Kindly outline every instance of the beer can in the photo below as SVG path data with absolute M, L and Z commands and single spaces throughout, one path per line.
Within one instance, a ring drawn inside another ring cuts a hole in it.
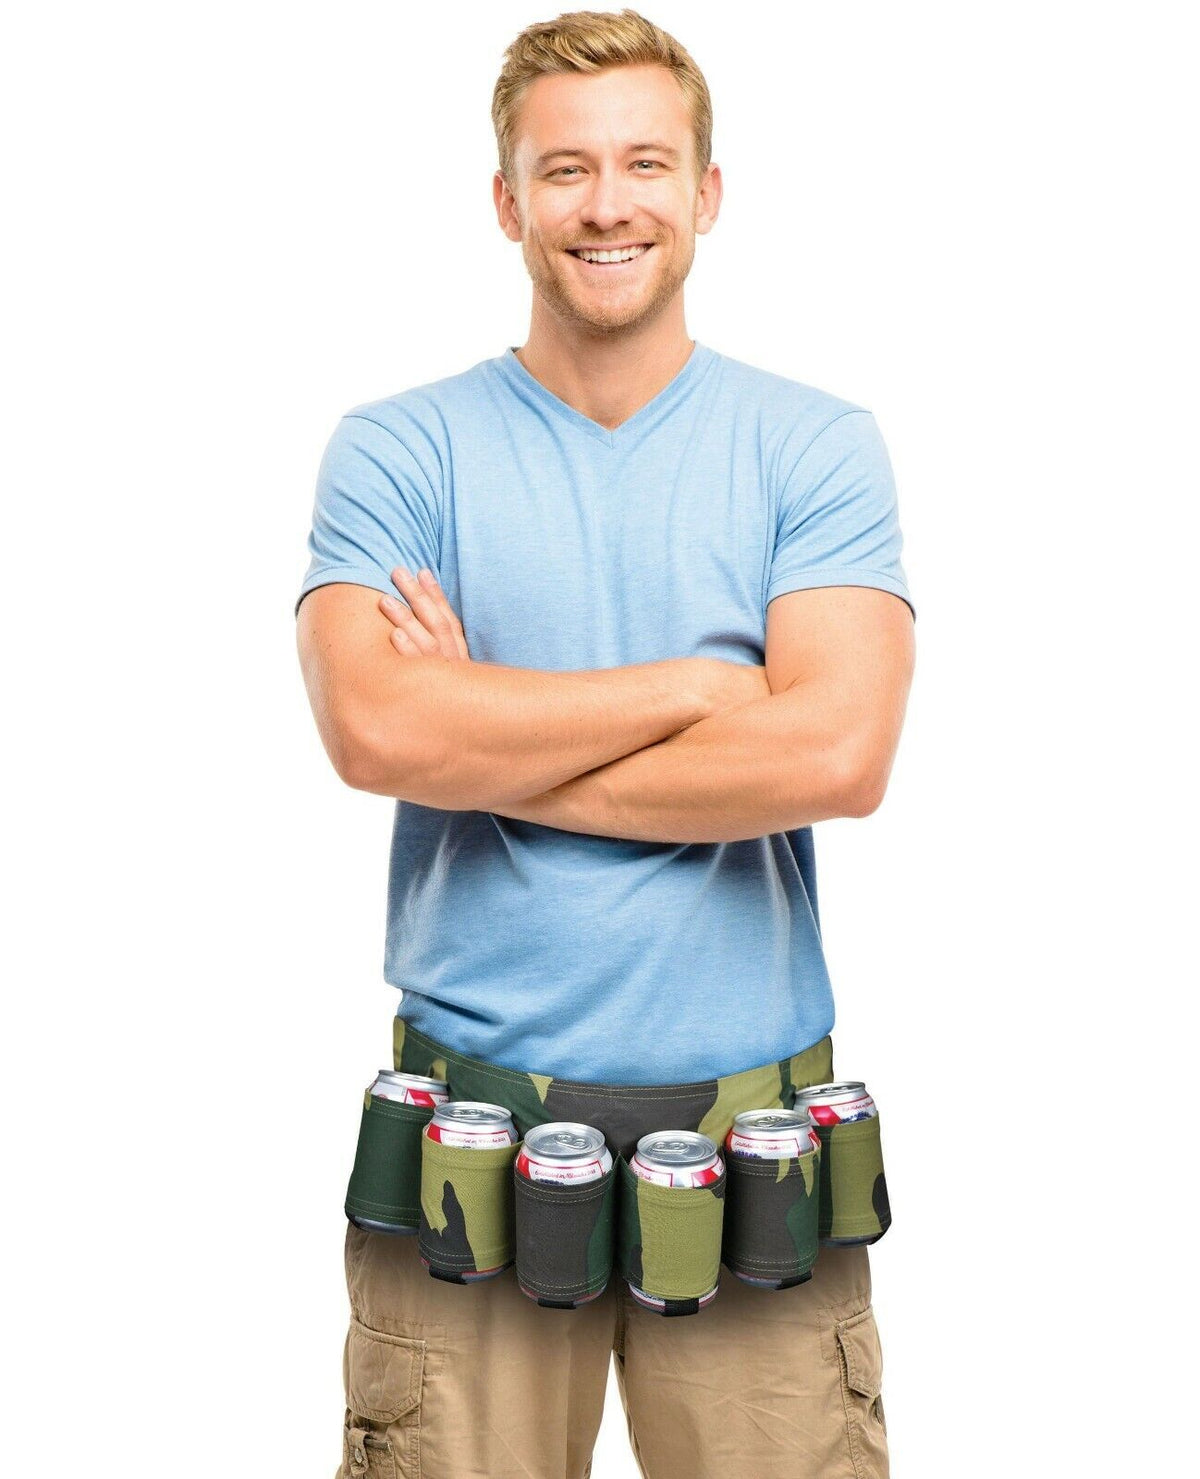
M 430 1138 L 444 1145 L 477 1149 L 516 1144 L 520 1138 L 510 1113 L 505 1107 L 488 1102 L 451 1100 L 436 1107 L 427 1129 Z M 474 1282 L 495 1276 L 507 1269 L 514 1260 L 510 1259 L 504 1263 L 490 1268 L 462 1272 L 463 1282 Z M 427 1270 L 430 1266 L 430 1260 L 422 1252 L 419 1259 Z
M 449 1146 L 476 1148 L 489 1148 L 506 1144 L 515 1144 L 520 1138 L 509 1111 L 502 1106 L 482 1101 L 450 1100 L 437 1106 L 427 1130 L 430 1139 Z
M 848 1080 L 813 1086 L 796 1091 L 795 1108 L 807 1108 L 817 1126 L 830 1126 L 877 1117 L 877 1108 L 863 1081 Z
M 634 1174 L 655 1184 L 675 1188 L 701 1187 L 713 1184 L 723 1174 L 724 1164 L 715 1142 L 703 1133 L 677 1130 L 654 1131 L 640 1138 L 628 1165 Z M 647 1308 L 663 1312 L 666 1300 L 647 1293 L 627 1279 L 629 1290 L 636 1301 Z M 715 1285 L 698 1299 L 698 1308 L 703 1309 L 715 1298 L 719 1285 Z
M 552 1122 L 532 1127 L 527 1133 L 516 1161 L 516 1172 L 532 1181 L 579 1184 L 602 1179 L 612 1167 L 612 1157 L 602 1132 L 597 1127 L 575 1122 Z
M 821 1144 L 819 1135 L 813 1125 L 808 1110 L 804 1108 L 794 1109 L 771 1108 L 743 1112 L 736 1116 L 725 1141 L 727 1152 L 735 1157 L 783 1160 L 812 1154 Z M 776 1289 L 784 1287 L 785 1279 L 754 1276 L 732 1267 L 732 1272 L 742 1281 L 757 1287 Z
M 629 1161 L 630 1169 L 645 1180 L 667 1186 L 700 1187 L 717 1182 L 723 1170 L 723 1162 L 715 1142 L 702 1133 L 676 1130 L 653 1131 L 638 1140 L 635 1152 Z
M 449 1094 L 447 1082 L 435 1078 L 381 1069 L 367 1091 L 373 1098 L 426 1107 L 433 1107 L 448 1100 Z M 417 1227 L 365 1217 L 357 1213 L 348 1213 L 348 1219 L 361 1229 L 398 1236 L 416 1236 Z
M 546 1182 L 567 1185 L 579 1185 L 603 1179 L 611 1169 L 613 1160 L 603 1134 L 598 1128 L 577 1122 L 551 1122 L 532 1127 L 526 1134 L 515 1164 L 517 1174 L 533 1182 Z M 607 1282 L 593 1293 L 561 1302 L 575 1309 L 599 1297 L 607 1286 Z M 518 1284 L 525 1294 L 536 1301 L 540 1296 L 521 1281 L 518 1261 Z
M 725 1145 L 728 1153 L 754 1158 L 779 1159 L 803 1156 L 821 1145 L 807 1108 L 791 1109 L 771 1108 L 743 1112 L 737 1115 L 726 1138 Z
M 449 1100 L 449 1091 L 446 1081 L 430 1077 L 381 1069 L 368 1090 L 373 1096 L 382 1099 L 426 1107 L 434 1107 Z

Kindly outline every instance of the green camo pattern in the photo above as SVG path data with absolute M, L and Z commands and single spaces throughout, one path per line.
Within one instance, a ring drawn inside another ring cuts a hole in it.
M 598 1294 L 606 1285 L 612 1268 L 614 1210 L 617 1198 L 616 1161 L 602 1179 L 578 1185 L 531 1181 L 514 1170 L 516 1271 L 521 1286 L 545 1306 L 572 1307 Z
M 397 1071 L 445 1079 L 453 1099 L 498 1103 L 510 1111 L 521 1140 L 533 1126 L 554 1121 L 580 1121 L 600 1127 L 615 1158 L 606 1183 L 591 1183 L 577 1201 L 558 1190 L 529 1191 L 513 1166 L 521 1144 L 484 1151 L 444 1146 L 423 1134 L 417 1144 L 419 1187 L 419 1240 L 422 1254 L 443 1277 L 458 1279 L 517 1260 L 521 1284 L 542 1303 L 578 1304 L 603 1287 L 615 1261 L 622 1275 L 648 1294 L 666 1301 L 668 1313 L 688 1313 L 718 1282 L 721 1261 L 761 1276 L 764 1264 L 783 1281 L 796 1281 L 810 1264 L 813 1199 L 827 1183 L 824 1154 L 769 1167 L 775 1186 L 760 1175 L 754 1184 L 766 1215 L 784 1214 L 770 1239 L 740 1235 L 749 1177 L 738 1176 L 734 1196 L 739 1211 L 730 1217 L 725 1207 L 730 1171 L 708 1188 L 663 1188 L 635 1176 L 627 1164 L 640 1138 L 654 1130 L 679 1129 L 705 1133 L 721 1148 L 736 1115 L 749 1109 L 791 1108 L 797 1088 L 834 1081 L 831 1038 L 776 1063 L 715 1079 L 678 1085 L 616 1085 L 587 1083 L 501 1067 L 471 1058 L 434 1041 L 394 1016 L 393 1063 Z M 843 1188 L 847 1218 L 855 1227 L 862 1212 Z M 850 1156 L 836 1185 L 853 1185 Z
M 421 1132 L 432 1117 L 433 1109 L 374 1098 L 367 1089 L 365 1095 L 354 1164 L 345 1201 L 346 1215 L 414 1230 L 418 1229 L 421 1156 Z
M 453 1099 L 498 1103 L 509 1109 L 521 1138 L 535 1125 L 555 1121 L 572 1121 L 598 1125 L 614 1153 L 631 1156 L 639 1138 L 655 1129 L 681 1129 L 701 1132 L 721 1145 L 737 1114 L 749 1109 L 792 1107 L 796 1089 L 832 1081 L 832 1045 L 829 1036 L 798 1054 L 769 1065 L 710 1080 L 674 1086 L 671 1093 L 646 1094 L 645 1086 L 589 1084 L 486 1064 L 440 1045 L 395 1016 L 393 1020 L 393 1062 L 395 1070 L 446 1079 Z
M 737 1274 L 787 1287 L 808 1278 L 818 1253 L 818 1219 L 821 1149 L 815 1148 L 811 1154 L 779 1160 L 728 1156 L 727 1165 L 729 1176 L 723 1238 L 722 1261 Z
M 877 1114 L 869 1118 L 838 1125 L 817 1127 L 822 1143 L 819 1234 L 822 1242 L 841 1244 L 873 1243 L 881 1237 L 891 1223 L 891 1213 L 882 1158 L 880 1120 Z
M 427 1130 L 422 1132 L 419 1243 L 420 1251 L 434 1269 L 454 1277 L 505 1266 L 513 1260 L 513 1166 L 519 1150 L 519 1144 L 482 1148 L 447 1145 L 431 1139 Z
M 705 1187 L 670 1187 L 652 1183 L 636 1175 L 623 1155 L 620 1159 L 621 1193 L 617 1254 L 621 1276 L 652 1297 L 672 1301 L 694 1301 L 709 1293 L 718 1284 L 727 1170 L 716 1181 Z

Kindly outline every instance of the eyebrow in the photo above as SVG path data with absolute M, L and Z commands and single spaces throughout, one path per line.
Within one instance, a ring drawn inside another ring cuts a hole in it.
M 646 151 L 659 153 L 678 163 L 681 156 L 678 150 L 664 143 L 651 141 L 632 144 L 627 146 L 626 153 L 638 153 Z M 539 170 L 555 158 L 564 157 L 586 157 L 586 151 L 579 149 L 561 148 L 545 152 L 536 158 L 534 167 Z

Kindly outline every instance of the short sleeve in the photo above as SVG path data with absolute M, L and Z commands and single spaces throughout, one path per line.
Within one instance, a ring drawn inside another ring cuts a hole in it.
M 782 482 L 774 547 L 765 600 L 796 590 L 841 585 L 870 586 L 895 593 L 915 612 L 901 560 L 902 542 L 892 465 L 872 412 L 857 409 L 840 414 L 817 435 L 790 469 L 781 468 Z
M 319 467 L 308 547 L 311 559 L 294 608 L 296 613 L 305 595 L 318 586 L 335 582 L 361 584 L 396 596 L 391 570 L 401 564 L 414 574 L 424 565 L 438 573 L 440 518 L 437 496 L 419 462 L 392 431 L 366 416 L 352 412 L 342 417 L 328 442 Z

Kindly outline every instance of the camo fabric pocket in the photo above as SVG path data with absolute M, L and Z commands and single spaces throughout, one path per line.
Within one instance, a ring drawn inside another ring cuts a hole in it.
M 368 1088 L 365 1094 L 355 1158 L 344 1205 L 348 1219 L 368 1230 L 404 1235 L 417 1233 L 420 1208 L 421 1155 L 422 1132 L 433 1116 L 432 1107 L 405 1104 L 372 1096 Z
M 816 1125 L 821 1142 L 819 1238 L 824 1245 L 872 1244 L 883 1236 L 892 1221 L 882 1157 L 880 1119 L 877 1114 L 868 1118 L 830 1126 Z
M 517 1279 L 523 1292 L 542 1306 L 571 1309 L 598 1296 L 606 1288 L 612 1265 L 617 1166 L 615 1162 L 601 1179 L 578 1184 L 533 1181 L 513 1169 L 515 1212 L 515 1258 Z
M 670 1187 L 652 1183 L 636 1175 L 623 1154 L 618 1159 L 621 1204 L 618 1222 L 617 1259 L 619 1270 L 638 1302 L 664 1315 L 695 1314 L 715 1297 L 719 1279 L 727 1170 L 723 1168 L 717 1181 L 702 1187 Z
M 788 1288 L 810 1279 L 818 1251 L 818 1220 L 821 1150 L 817 1148 L 802 1156 L 779 1159 L 760 1159 L 731 1155 L 727 1159 L 728 1180 L 721 1261 L 743 1281 L 769 1288 Z
M 492 1276 L 509 1266 L 514 1260 L 513 1166 L 523 1141 L 487 1148 L 452 1146 L 431 1138 L 427 1127 L 421 1133 L 420 1212 L 418 1239 L 421 1259 L 432 1276 L 461 1284 Z

